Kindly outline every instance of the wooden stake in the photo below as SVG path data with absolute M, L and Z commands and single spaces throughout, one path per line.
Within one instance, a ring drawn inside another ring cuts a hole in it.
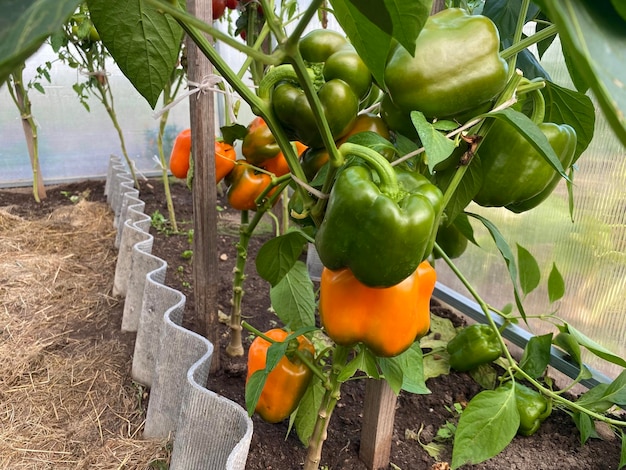
M 370 470 L 388 469 L 390 455 L 397 397 L 385 380 L 367 379 L 366 385 L 360 448 L 359 453 L 360 458 Z
M 200 329 L 214 345 L 219 346 L 219 328 L 217 306 L 217 296 L 219 277 L 217 247 L 217 194 L 215 180 L 215 122 L 214 101 L 212 92 L 198 92 L 190 98 L 190 117 L 192 137 L 192 152 L 194 163 L 193 192 L 193 220 L 194 224 L 193 253 L 195 311 L 200 323 Z M 192 41 L 188 39 L 188 78 L 191 82 L 202 83 L 204 78 L 213 73 L 213 68 L 210 62 L 199 50 Z M 212 22 L 212 2 L 200 0 L 188 0 L 187 5 L 189 12 L 205 22 Z M 210 373 L 220 369 L 220 356 L 218 347 L 212 359 Z

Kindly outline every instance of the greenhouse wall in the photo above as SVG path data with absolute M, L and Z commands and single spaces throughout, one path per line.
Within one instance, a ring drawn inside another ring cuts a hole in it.
M 574 211 L 570 219 L 567 187 L 563 180 L 548 200 L 535 209 L 519 214 L 496 208 L 484 208 L 473 203 L 465 210 L 480 214 L 495 223 L 515 252 L 516 243 L 530 251 L 542 267 L 542 285 L 525 300 L 526 313 L 530 317 L 554 313 L 604 346 L 622 357 L 626 354 L 626 212 L 626 150 L 615 137 L 599 109 L 597 108 L 595 134 L 590 145 L 577 162 L 573 181 Z M 487 230 L 472 221 L 475 237 L 480 247 L 471 244 L 465 254 L 455 262 L 488 303 L 498 308 L 514 303 L 513 288 L 506 266 Z M 555 42 L 544 55 L 542 64 L 555 83 L 574 89 L 563 62 L 559 43 Z M 553 305 L 549 303 L 547 291 L 547 278 L 554 262 L 564 278 L 566 287 L 565 297 Z M 465 295 L 469 295 L 457 278 L 441 261 L 437 266 L 440 281 Z M 583 350 L 583 359 L 613 378 L 621 372 L 621 367 L 609 365 Z M 550 325 L 538 319 L 529 319 L 530 330 L 537 334 L 547 333 Z

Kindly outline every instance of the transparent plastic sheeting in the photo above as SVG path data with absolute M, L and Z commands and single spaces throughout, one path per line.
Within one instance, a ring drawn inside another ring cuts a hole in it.
M 143 436 L 147 438 L 160 438 L 175 437 L 169 469 L 190 470 L 213 469 L 244 470 L 253 431 L 253 424 L 245 409 L 236 403 L 205 388 L 214 347 L 207 339 L 181 326 L 186 297 L 182 293 L 163 284 L 168 263 L 151 254 L 153 238 L 149 233 L 150 217 L 143 213 L 145 205 L 134 188 L 132 179 L 119 158 L 112 157 L 108 167 L 105 191 L 107 199 L 115 214 L 114 225 L 117 229 L 116 246 L 119 250 L 113 289 L 114 295 L 125 297 L 122 330 L 137 332 L 131 374 L 134 380 L 150 388 L 150 395 Z
M 561 182 L 553 194 L 541 206 L 522 214 L 515 214 L 503 209 L 483 208 L 473 204 L 466 210 L 483 215 L 497 225 L 516 254 L 516 243 L 530 251 L 540 264 L 543 284 L 524 301 L 526 312 L 530 317 L 557 311 L 557 315 L 603 346 L 622 357 L 626 356 L 626 226 L 626 150 L 614 136 L 598 107 L 594 140 L 577 163 L 574 178 L 574 195 L 575 209 L 572 221 L 569 215 L 567 190 L 565 182 Z M 471 220 L 480 249 L 471 244 L 465 254 L 454 262 L 488 303 L 500 308 L 510 303 L 514 305 L 513 290 L 506 266 L 486 229 L 480 223 Z M 574 89 L 567 75 L 558 44 L 554 44 L 543 57 L 542 63 L 555 83 Z M 565 279 L 566 288 L 565 297 L 554 305 L 549 304 L 546 286 L 553 261 Z M 600 360 L 583 349 L 583 358 L 585 362 L 614 379 L 623 369 Z M 443 262 L 437 262 L 439 281 L 464 295 L 469 294 Z M 545 321 L 530 320 L 532 333 L 541 334 L 557 330 Z

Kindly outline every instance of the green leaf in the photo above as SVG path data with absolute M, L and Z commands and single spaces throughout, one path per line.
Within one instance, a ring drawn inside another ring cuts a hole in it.
M 585 83 L 590 86 L 614 132 L 624 145 L 626 145 L 626 94 L 624 90 L 626 79 L 626 21 L 619 13 L 623 13 L 624 7 L 617 11 L 609 0 L 590 2 L 583 0 L 569 0 L 565 3 L 545 0 L 535 0 L 551 20 L 557 25 L 566 62 L 571 75 L 584 77 Z M 579 91 L 584 91 L 580 84 L 574 81 Z M 624 3 L 619 0 L 615 0 L 615 3 Z
M 563 297 L 565 293 L 565 283 L 563 278 L 557 267 L 554 262 L 548 278 L 548 294 L 550 302 L 553 303 Z
M 83 0 L 4 0 L 0 5 L 0 85 L 2 85 L 9 75 L 29 57 L 37 51 L 47 37 L 59 30 Z
M 623 0 L 611 0 L 612 5 L 621 17 L 622 19 L 626 20 L 626 3 L 623 2 Z
M 363 371 L 369 377 L 377 379 L 380 377 L 376 364 L 376 358 L 367 348 L 361 347 L 354 359 L 349 362 L 341 371 L 337 378 L 338 381 L 343 382 L 350 380 L 356 373 L 359 370 Z
M 301 261 L 297 261 L 287 274 L 274 286 L 270 290 L 270 297 L 272 306 L 280 320 L 292 330 L 315 325 L 315 297 L 313 288 L 313 284 L 309 276 L 306 265 Z
M 604 399 L 605 393 L 610 384 L 604 383 L 600 383 L 583 394 L 576 402 L 577 404 L 582 406 L 589 410 L 600 413 L 603 413 L 613 406 L 613 402 Z
M 431 123 L 427 121 L 423 113 L 416 111 L 411 111 L 411 119 L 417 131 L 421 141 L 425 149 L 426 161 L 430 172 L 432 173 L 435 166 L 449 157 L 456 147 L 455 142 L 446 137 L 435 128 Z
M 178 60 L 183 31 L 174 19 L 161 13 L 154 7 L 142 0 L 120 0 L 113 2 L 106 0 L 88 0 L 87 2 L 91 17 L 104 45 L 109 51 L 123 73 L 138 91 L 148 102 L 153 109 Z
M 539 336 L 533 336 L 526 345 L 519 365 L 525 372 L 533 378 L 541 377 L 549 364 L 551 355 L 552 333 Z
M 513 285 L 515 301 L 518 309 L 523 319 L 526 319 L 526 314 L 521 299 L 517 282 L 518 275 L 517 266 L 512 251 L 510 247 L 496 226 L 487 219 L 477 214 L 471 213 L 467 213 L 468 215 L 473 217 L 482 222 L 483 224 L 488 230 L 497 247 L 505 261 Z
M 540 155 L 559 173 L 566 179 L 569 179 L 565 173 L 562 165 L 546 137 L 532 120 L 521 112 L 508 108 L 502 110 L 486 114 L 486 116 L 494 117 L 504 121 L 517 130 Z
M 474 233 L 473 228 L 470 222 L 468 217 L 466 213 L 461 213 L 454 219 L 453 224 L 462 234 L 466 238 L 471 242 L 477 246 L 479 246 L 477 242 L 474 237 Z
M 465 464 L 474 464 L 482 462 L 500 453 L 511 441 L 515 436 L 520 423 L 520 419 L 516 403 L 514 387 L 509 389 L 501 388 L 494 390 L 482 391 L 473 398 L 461 415 L 457 429 L 453 449 L 451 466 L 454 470 Z
M 576 131 L 577 141 L 576 149 L 573 162 L 575 162 L 586 149 L 593 138 L 595 126 L 595 109 L 593 103 L 589 97 L 582 93 L 559 86 L 549 81 L 546 81 L 546 87 L 541 90 L 545 101 L 545 109 L 544 122 L 552 122 L 558 124 L 568 124 Z
M 223 126 L 220 128 L 224 142 L 233 145 L 236 140 L 243 140 L 248 132 L 247 127 L 240 124 L 235 124 L 228 126 Z
M 392 143 L 380 135 L 375 132 L 369 131 L 363 131 L 349 137 L 347 141 L 351 143 L 359 144 L 372 149 L 383 155 L 389 151 L 396 152 L 396 150 Z
M 582 366 L 581 352 L 579 343 L 576 340 L 571 334 L 564 332 L 560 332 L 553 340 L 554 344 L 566 352 L 577 365 Z
M 535 289 L 539 285 L 541 277 L 539 265 L 531 253 L 519 244 L 517 244 L 519 270 L 520 284 L 523 292 L 526 296 Z
M 408 50 L 414 52 L 416 39 L 427 19 L 432 5 L 432 0 L 416 0 L 409 2 L 402 0 L 384 0 L 385 8 L 381 8 L 381 0 L 330 0 L 334 14 L 342 28 L 378 83 L 384 83 L 384 69 L 393 37 Z
M 587 349 L 595 355 L 614 364 L 616 364 L 622 367 L 626 367 L 626 360 L 620 357 L 591 339 L 575 328 L 568 324 L 567 325 L 567 330 L 575 339 L 579 344 Z
M 482 186 L 483 182 L 483 174 L 479 157 L 475 156 L 472 160 L 472 162 L 466 170 L 460 183 L 454 192 L 445 210 L 449 220 L 454 220 L 461 214 L 476 195 Z M 436 184 L 445 194 L 446 188 L 450 185 L 455 173 L 458 169 L 454 167 L 435 174 Z
M 268 281 L 272 286 L 276 286 L 292 268 L 301 255 L 305 246 L 307 241 L 303 235 L 297 231 L 293 231 L 269 240 L 260 248 L 255 261 L 258 274 L 264 279 Z
M 397 356 L 390 358 L 379 358 L 379 365 L 391 387 L 395 393 L 399 393 L 400 389 L 416 394 L 427 394 L 431 393 L 425 383 L 422 351 L 420 344 L 416 342 L 408 350 Z M 400 380 L 395 379 L 399 371 Z M 388 379 L 393 376 L 393 383 Z
M 324 396 L 325 390 L 318 376 L 314 376 L 299 404 L 294 421 L 296 432 L 302 444 L 308 446 L 310 438 L 313 432 L 319 409 L 321 405 Z
M 622 406 L 626 406 L 626 371 L 622 371 L 618 376 L 608 387 L 604 395 L 604 399 L 608 400 L 617 405 Z
M 507 40 L 512 43 L 521 9 L 522 0 L 487 0 L 482 11 L 482 15 L 489 17 L 496 25 L 500 34 L 501 41 Z M 540 10 L 536 5 L 530 4 L 526 15 L 525 22 L 529 21 L 535 17 Z
M 403 378 L 403 372 L 399 364 L 393 361 L 388 360 L 388 358 L 379 358 L 379 363 L 384 376 L 385 381 L 386 381 L 394 393 L 397 395 L 399 394 L 402 388 Z
M 450 368 L 448 360 L 448 356 L 445 352 L 441 354 L 430 354 L 426 355 L 423 359 L 424 375 L 424 380 L 428 380 L 430 378 L 434 378 L 442 375 L 446 375 L 450 373 Z
M 595 429 L 592 419 L 587 414 L 579 412 L 575 412 L 572 416 L 574 422 L 579 431 L 580 435 L 580 439 L 581 445 L 584 445 L 590 437 L 597 438 L 599 437 Z
M 429 334 L 421 338 L 419 342 L 420 348 L 427 349 L 438 349 L 442 348 L 444 349 L 449 341 L 456 336 L 457 332 L 453 324 L 450 319 L 440 317 L 436 315 L 431 315 L 431 321 Z

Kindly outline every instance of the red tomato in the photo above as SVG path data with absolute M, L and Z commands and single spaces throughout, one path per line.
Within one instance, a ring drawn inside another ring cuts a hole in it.
M 212 12 L 213 20 L 216 20 L 222 17 L 225 11 L 227 1 L 225 0 L 212 0 Z

